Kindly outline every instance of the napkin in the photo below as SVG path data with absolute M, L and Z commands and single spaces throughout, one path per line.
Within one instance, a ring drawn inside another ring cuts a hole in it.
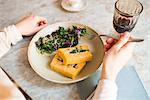
M 117 100 L 149 100 L 149 98 L 146 91 L 145 90 L 141 81 L 133 66 L 127 66 L 129 67 L 124 67 L 119 74 L 116 81 L 117 82 L 118 90 L 118 95 Z M 97 85 L 100 78 L 100 71 L 95 72 L 91 77 L 90 77 L 83 81 L 77 83 L 78 91 L 79 91 L 81 100 L 86 100 L 87 97 L 95 90 L 96 86 Z

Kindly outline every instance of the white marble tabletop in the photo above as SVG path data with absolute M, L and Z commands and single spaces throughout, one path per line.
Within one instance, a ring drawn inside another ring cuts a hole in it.
M 0 28 L 10 25 L 15 23 L 24 16 L 26 15 L 33 14 L 43 16 L 47 18 L 50 24 L 53 23 L 61 21 L 74 21 L 82 23 L 87 24 L 95 28 L 99 33 L 111 34 L 115 33 L 112 25 L 112 20 L 114 8 L 114 0 L 88 0 L 89 4 L 87 8 L 83 11 L 78 13 L 70 13 L 66 11 L 63 10 L 60 5 L 60 0 L 0 0 Z M 4 56 L 0 59 L 0 65 L 16 80 L 18 84 L 20 84 L 23 89 L 27 91 L 28 94 L 32 95 L 32 98 L 36 100 L 44 100 L 48 99 L 57 100 L 62 96 L 61 100 L 79 100 L 79 95 L 77 89 L 76 84 L 64 85 L 60 84 L 56 84 L 45 80 L 39 76 L 33 71 L 28 62 L 27 55 L 27 51 L 28 45 L 32 37 L 26 37 L 16 45 L 12 47 L 12 49 Z M 133 57 L 129 62 L 128 65 L 134 65 L 138 74 L 140 77 L 150 97 L 150 59 L 149 61 L 150 55 L 150 51 L 149 53 L 150 45 L 150 4 L 149 0 L 139 0 L 143 3 L 144 9 L 144 10 L 140 17 L 138 22 L 132 33 L 135 36 L 144 38 L 146 40 L 142 43 L 138 43 L 135 48 L 134 52 Z

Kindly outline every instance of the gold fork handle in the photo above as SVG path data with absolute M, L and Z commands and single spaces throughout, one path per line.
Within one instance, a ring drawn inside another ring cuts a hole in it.
M 145 39 L 136 38 L 132 38 L 127 42 L 143 42 L 144 40 Z M 100 35 L 98 36 L 100 37 L 104 37 L 113 38 L 117 40 L 119 40 L 111 36 L 102 34 Z

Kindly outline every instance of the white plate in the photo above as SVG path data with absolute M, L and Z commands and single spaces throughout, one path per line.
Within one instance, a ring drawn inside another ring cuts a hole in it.
M 92 40 L 88 40 L 84 38 L 80 39 L 79 42 L 83 44 L 83 43 L 88 45 L 93 55 L 93 60 L 87 63 L 83 70 L 80 73 L 77 77 L 75 80 L 74 78 L 74 80 L 61 75 L 56 72 L 55 72 L 49 68 L 49 65 L 54 55 L 54 53 L 49 56 L 44 56 L 38 53 L 36 48 L 35 43 L 39 38 L 39 37 L 43 37 L 47 35 L 47 34 L 51 34 L 51 33 L 59 28 L 59 26 L 62 26 L 66 28 L 71 27 L 74 25 L 80 27 L 85 27 L 89 33 L 90 32 L 92 34 L 96 34 L 98 33 L 91 28 L 85 25 L 71 22 L 59 22 L 61 23 L 56 23 L 48 26 L 36 34 L 32 39 L 29 45 L 28 50 L 28 59 L 31 66 L 35 72 L 45 79 L 56 83 L 72 83 L 80 81 L 86 78 L 96 71 L 100 66 L 101 65 L 104 54 L 104 47 L 101 39 L 100 38 L 96 38 Z

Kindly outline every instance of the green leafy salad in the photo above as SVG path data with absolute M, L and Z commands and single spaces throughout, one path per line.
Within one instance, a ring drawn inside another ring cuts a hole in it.
M 40 52 L 42 54 L 50 54 L 54 52 L 55 51 L 60 48 L 73 47 L 77 45 L 79 41 L 78 41 L 80 37 L 88 34 L 87 30 L 85 29 L 87 28 L 82 28 L 75 26 L 73 26 L 70 28 L 65 29 L 64 27 L 59 27 L 59 29 L 53 32 L 51 33 L 53 34 L 47 35 L 44 37 L 40 37 L 35 43 L 35 44 L 37 48 Z

